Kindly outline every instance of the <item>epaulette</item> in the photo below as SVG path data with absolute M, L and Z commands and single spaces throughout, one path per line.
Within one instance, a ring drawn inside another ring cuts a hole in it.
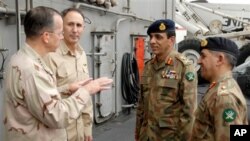
M 187 66 L 188 65 L 192 64 L 192 62 L 186 58 L 186 57 L 181 54 L 179 54 L 175 56 L 179 61 L 183 63 L 183 65 Z
M 224 96 L 228 95 L 229 93 L 228 94 L 229 87 L 227 83 L 223 83 L 223 82 L 218 86 L 217 95 Z

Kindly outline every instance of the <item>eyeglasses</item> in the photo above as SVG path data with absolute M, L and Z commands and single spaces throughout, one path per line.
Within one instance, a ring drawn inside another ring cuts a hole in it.
M 51 31 L 46 31 L 49 33 L 55 34 L 59 36 L 60 37 L 64 35 L 64 32 L 62 31 L 58 33 Z
M 41 34 L 42 36 L 45 32 L 53 34 L 54 34 L 60 37 L 64 35 L 64 32 L 62 31 L 58 33 L 57 33 L 53 31 L 45 31 L 42 33 Z

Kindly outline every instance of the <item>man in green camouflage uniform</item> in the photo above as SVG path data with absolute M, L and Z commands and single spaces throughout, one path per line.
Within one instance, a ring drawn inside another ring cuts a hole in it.
M 248 124 L 247 117 L 247 110 L 246 101 L 238 85 L 232 76 L 232 72 L 231 71 L 237 61 L 238 49 L 236 44 L 231 40 L 219 37 L 211 37 L 201 41 L 201 56 L 199 60 L 199 64 L 201 65 L 201 76 L 210 82 L 210 86 L 200 103 L 195 114 L 196 117 L 193 129 L 192 141 L 230 141 L 230 124 Z
M 175 24 L 172 20 L 166 19 L 162 20 L 158 20 L 149 26 L 147 33 L 150 37 L 150 43 L 154 57 L 146 63 L 141 80 L 141 90 L 139 96 L 139 101 L 137 111 L 135 138 L 138 141 L 186 141 L 190 139 L 191 131 L 194 119 L 194 112 L 196 108 L 197 100 L 197 76 L 193 66 L 186 58 L 176 51 L 174 50 L 175 38 Z

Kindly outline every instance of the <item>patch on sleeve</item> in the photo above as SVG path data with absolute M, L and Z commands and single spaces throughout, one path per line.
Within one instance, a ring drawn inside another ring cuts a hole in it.
M 185 74 L 185 78 L 189 81 L 193 81 L 195 77 L 194 73 L 192 72 L 188 72 Z
M 228 108 L 229 109 L 225 109 L 223 113 L 223 117 L 224 121 L 229 122 L 230 122 L 234 121 L 237 115 L 236 111 L 234 109 Z

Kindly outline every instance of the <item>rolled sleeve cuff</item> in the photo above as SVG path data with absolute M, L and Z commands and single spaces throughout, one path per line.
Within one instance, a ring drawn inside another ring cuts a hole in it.
M 69 87 L 69 85 L 67 84 L 59 87 L 58 86 L 58 91 L 63 94 L 70 94 Z

